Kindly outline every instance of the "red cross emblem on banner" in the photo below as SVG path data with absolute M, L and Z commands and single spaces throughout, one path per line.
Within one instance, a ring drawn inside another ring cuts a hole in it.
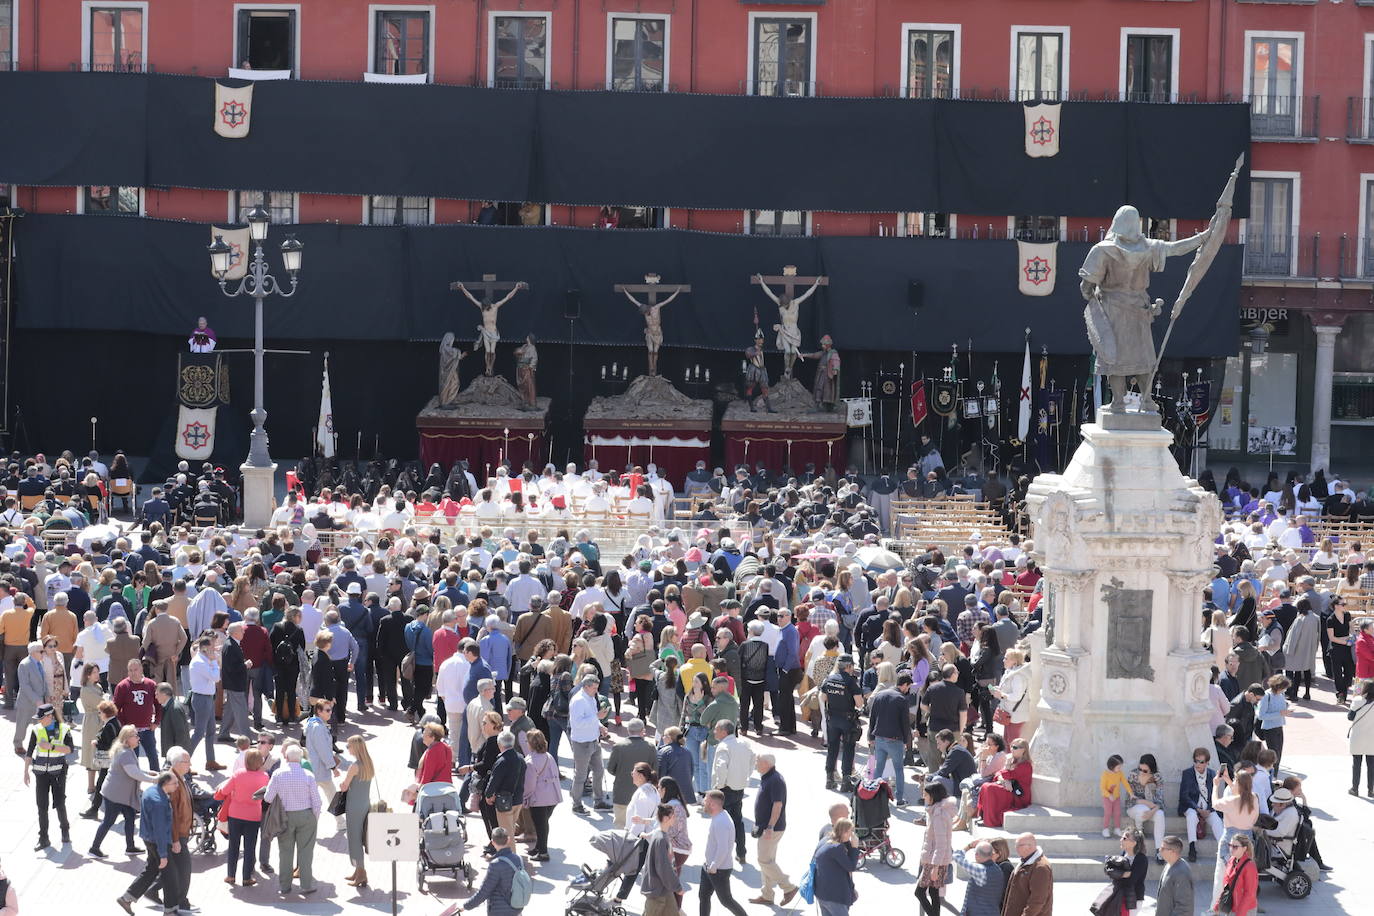
M 248 115 L 247 108 L 240 102 L 236 100 L 230 100 L 225 103 L 220 112 L 222 121 L 229 127 L 234 128 L 241 126 L 246 122 Z
M 1031 398 L 1029 386 L 1022 386 L 1020 389 L 1019 400 L 1022 401 L 1029 402 Z
M 1032 142 L 1037 145 L 1045 145 L 1052 142 L 1055 132 L 1055 128 L 1050 120 L 1043 116 L 1032 123 L 1029 133 Z
M 195 421 L 186 425 L 182 432 L 183 441 L 188 447 L 198 450 L 204 447 L 208 443 L 210 436 L 209 428 L 205 424 Z
M 1047 260 L 1036 256 L 1026 260 L 1023 271 L 1028 282 L 1034 285 L 1039 285 L 1050 280 L 1051 268 Z

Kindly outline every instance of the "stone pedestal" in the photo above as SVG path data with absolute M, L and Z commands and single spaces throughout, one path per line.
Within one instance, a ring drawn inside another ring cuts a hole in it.
M 273 464 L 268 467 L 256 467 L 246 464 L 239 466 L 243 479 L 243 495 L 244 525 L 248 528 L 267 527 L 275 507 L 274 492 L 274 482 L 277 465 Z
M 1212 544 L 1223 514 L 1217 498 L 1180 473 L 1168 449 L 1173 436 L 1161 429 L 1156 414 L 1102 412 L 1097 423 L 1082 427 L 1083 441 L 1062 475 L 1041 475 L 1032 483 L 1027 502 L 1048 587 L 1044 649 L 1034 661 L 1039 686 L 1032 751 L 1035 768 L 1033 798 L 1046 805 L 1080 805 L 1096 797 L 1098 779 L 1108 756 L 1116 752 L 1131 762 L 1145 752 L 1155 754 L 1166 778 L 1173 779 L 1190 764 L 1192 747 L 1212 747 L 1207 706 L 1210 655 L 1199 645 L 1201 590 L 1211 580 Z

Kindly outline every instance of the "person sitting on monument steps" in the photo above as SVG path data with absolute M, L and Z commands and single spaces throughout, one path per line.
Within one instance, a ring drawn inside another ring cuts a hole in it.
M 1143 835 L 1146 821 L 1152 822 L 1156 862 L 1162 862 L 1159 849 L 1163 842 L 1165 832 L 1164 793 L 1164 783 L 1154 754 L 1142 754 L 1136 768 L 1128 775 L 1127 780 L 1132 795 L 1126 813 L 1135 821 Z

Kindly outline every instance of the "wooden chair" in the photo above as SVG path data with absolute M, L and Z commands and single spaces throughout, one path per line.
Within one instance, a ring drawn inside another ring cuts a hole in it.
M 41 502 L 43 498 L 42 494 L 35 494 L 33 495 L 20 495 L 20 501 L 21 509 L 26 512 L 31 512 Z

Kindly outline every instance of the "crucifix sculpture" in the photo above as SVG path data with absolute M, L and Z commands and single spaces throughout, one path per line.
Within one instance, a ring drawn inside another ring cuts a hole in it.
M 660 310 L 683 292 L 691 292 L 691 286 L 686 284 L 672 285 L 661 284 L 659 274 L 646 274 L 643 284 L 616 284 L 613 291 L 623 293 L 639 310 L 645 321 L 644 335 L 648 354 L 648 375 L 657 376 L 657 358 L 663 339 L 660 318 Z M 635 293 L 644 294 L 648 302 L 642 302 L 634 297 Z M 658 299 L 661 294 L 669 294 L 661 303 Z
M 784 267 L 781 276 L 765 276 L 757 274 L 751 278 L 751 283 L 761 286 L 764 293 L 779 307 L 780 323 L 772 325 L 777 334 L 776 345 L 783 355 L 783 378 L 791 378 L 793 365 L 800 355 L 801 337 L 797 321 L 800 305 L 816 291 L 817 287 L 828 284 L 828 277 L 822 276 L 808 277 L 798 276 L 796 266 L 790 265 Z M 796 286 L 810 284 L 810 288 L 799 296 L 795 295 Z M 785 291 L 780 295 L 774 294 L 769 284 L 781 285 Z
M 477 327 L 479 336 L 474 342 L 473 348 L 474 352 L 480 347 L 484 348 L 485 367 L 484 374 L 490 376 L 494 374 L 496 346 L 500 339 L 497 323 L 497 317 L 500 307 L 507 303 L 518 291 L 529 289 L 528 284 L 523 281 L 496 281 L 496 274 L 484 274 L 480 282 L 457 281 L 450 284 L 450 289 L 461 292 L 482 311 L 482 324 Z M 483 296 L 480 300 L 474 296 L 469 287 L 479 290 Z M 493 301 L 496 293 L 510 291 L 498 301 Z

